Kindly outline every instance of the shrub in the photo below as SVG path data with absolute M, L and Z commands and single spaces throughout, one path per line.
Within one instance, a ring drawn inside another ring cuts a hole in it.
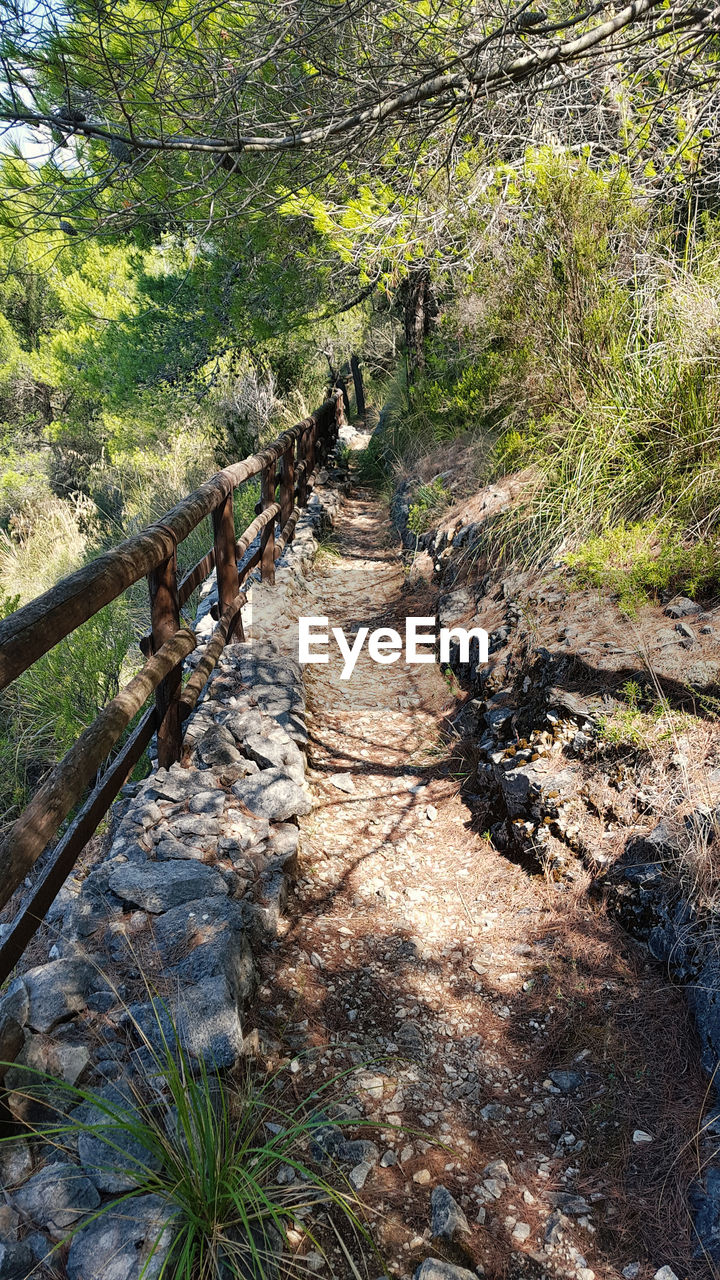
M 720 580 L 720 544 L 715 540 L 686 545 L 676 531 L 656 519 L 626 525 L 622 520 L 615 527 L 587 540 L 576 552 L 568 554 L 566 560 L 579 584 L 607 590 L 618 596 L 621 607 L 630 613 L 651 597 L 657 597 L 668 592 L 681 592 L 692 597 L 712 589 Z

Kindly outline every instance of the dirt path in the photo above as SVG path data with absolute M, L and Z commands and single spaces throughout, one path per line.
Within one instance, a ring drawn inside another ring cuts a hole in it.
M 369 1063 L 359 1091 L 368 1117 L 406 1130 L 380 1129 L 374 1138 L 384 1159 L 370 1171 L 363 1190 L 390 1273 L 409 1277 L 423 1257 L 442 1253 L 430 1239 L 430 1192 L 442 1183 L 463 1207 L 471 1228 L 463 1257 L 487 1276 L 538 1275 L 651 1277 L 668 1263 L 680 1278 L 707 1274 L 694 1254 L 686 1194 L 697 1165 L 693 1137 L 701 1117 L 705 1090 L 682 997 L 646 968 L 635 946 L 578 892 L 543 882 L 495 852 L 475 827 L 446 743 L 455 698 L 437 666 L 375 665 L 364 652 L 350 681 L 340 681 L 340 659 L 331 645 L 331 664 L 308 668 L 310 760 L 316 807 L 303 824 L 300 877 L 283 936 L 266 964 L 260 1020 L 313 1080 Z M 386 510 L 367 494 L 346 501 L 336 535 L 337 554 L 320 556 L 302 611 L 328 616 L 349 635 L 357 625 L 404 627 L 405 615 L 429 613 L 428 600 L 407 590 Z M 634 1131 L 644 1131 L 653 1141 L 633 1140 Z

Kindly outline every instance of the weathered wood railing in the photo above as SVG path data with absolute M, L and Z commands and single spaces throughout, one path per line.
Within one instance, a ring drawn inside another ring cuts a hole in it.
M 181 759 L 183 722 L 192 711 L 225 646 L 236 631 L 242 637 L 243 584 L 258 563 L 263 581 L 274 582 L 275 562 L 294 535 L 298 516 L 308 499 L 316 466 L 324 460 L 335 439 L 343 411 L 342 393 L 337 389 L 312 416 L 285 432 L 264 450 L 219 472 L 155 523 L 68 577 L 0 623 L 0 691 L 60 641 L 146 575 L 151 609 L 151 632 L 140 644 L 147 661 L 141 670 L 102 711 L 47 778 L 0 844 L 0 908 L 6 904 L 103 768 L 101 775 L 52 853 L 0 946 L 0 982 L 10 973 L 88 841 L 156 731 L 159 764 L 165 767 Z M 196 646 L 195 636 L 181 621 L 180 608 L 215 568 L 217 577 L 218 599 L 215 629 L 194 672 L 182 687 L 182 662 Z M 178 579 L 177 548 L 207 515 L 212 515 L 213 547 L 187 574 Z M 262 495 L 253 522 L 236 538 L 233 497 L 236 488 L 259 475 Z M 154 692 L 154 701 L 107 768 L 108 757 L 126 729 Z M 238 563 L 259 534 L 260 547 L 238 570 Z

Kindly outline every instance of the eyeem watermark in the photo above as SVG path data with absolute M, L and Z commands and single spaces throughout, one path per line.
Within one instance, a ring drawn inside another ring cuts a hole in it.
M 341 627 L 331 627 L 331 634 L 345 662 L 340 678 L 346 680 L 350 679 L 366 640 L 369 656 L 374 662 L 384 665 L 399 661 L 404 649 L 406 664 L 431 663 L 436 661 L 435 650 L 438 639 L 434 617 L 407 617 L 404 640 L 398 631 L 391 628 L 380 628 L 370 632 L 368 627 L 359 627 L 350 645 Z M 330 629 L 328 617 L 299 617 L 299 661 L 304 664 L 329 662 Z M 475 639 L 478 644 L 478 663 L 486 663 L 488 659 L 488 633 L 482 628 L 467 629 L 456 627 L 439 629 L 439 659 L 442 664 L 450 662 L 450 647 L 453 642 L 459 646 L 459 661 L 466 665 L 470 660 L 470 644 Z

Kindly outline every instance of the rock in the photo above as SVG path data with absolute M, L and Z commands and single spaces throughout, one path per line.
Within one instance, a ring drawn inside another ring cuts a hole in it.
M 129 1124 L 139 1120 L 129 1091 L 111 1083 L 95 1095 L 109 1110 L 87 1103 L 77 1108 L 72 1115 L 83 1127 L 78 1136 L 78 1156 L 84 1168 L 90 1175 L 98 1190 L 114 1194 L 131 1190 L 137 1186 L 147 1169 L 158 1170 L 161 1166 L 161 1160 L 129 1131 L 123 1122 L 126 1116 Z
M 101 1203 L 96 1187 L 80 1167 L 65 1161 L 58 1161 L 48 1165 L 30 1178 L 14 1195 L 14 1204 L 35 1223 L 60 1238 L 71 1225 L 85 1213 L 94 1209 Z
M 688 598 L 682 597 L 676 597 L 665 607 L 664 612 L 667 616 L 677 619 L 696 614 L 702 612 L 702 607 L 698 604 Z
M 226 895 L 229 891 L 220 873 L 202 863 L 179 861 L 166 861 L 161 864 L 147 863 L 143 865 L 123 864 L 113 871 L 109 881 L 111 889 L 125 904 L 129 903 L 154 914 L 161 913 L 186 902 L 214 895 Z
M 221 975 L 227 980 L 239 1006 L 246 1004 L 255 989 L 255 967 L 248 938 L 249 916 L 247 906 L 217 895 L 178 905 L 160 916 L 155 925 L 155 940 L 165 969 L 191 984 Z
M 356 789 L 354 781 L 352 777 L 349 773 L 336 773 L 328 777 L 327 781 L 337 789 L 345 793 L 350 794 L 354 793 Z
M 530 1237 L 531 1231 L 530 1225 L 524 1222 L 517 1222 L 512 1230 L 511 1237 L 514 1243 L 523 1243 Z
M 447 1262 L 432 1258 L 427 1258 L 417 1269 L 412 1280 L 477 1280 L 477 1274 L 462 1267 L 456 1266 Z
M 1 1242 L 0 1247 L 0 1280 L 25 1280 L 33 1272 L 35 1260 L 33 1253 L 25 1242 Z
M 228 765 L 241 760 L 241 754 L 236 745 L 234 737 L 228 728 L 220 725 L 214 725 L 203 734 L 196 746 L 197 755 L 206 766 L 215 766 Z
M 570 1070 L 554 1070 L 549 1072 L 549 1078 L 553 1083 L 564 1095 L 573 1092 L 582 1086 L 584 1082 L 584 1078 L 580 1073 Z
M 266 818 L 271 822 L 282 822 L 293 816 L 308 814 L 312 806 L 310 799 L 304 790 L 289 778 L 283 770 L 276 768 L 267 768 L 254 777 L 244 779 L 234 784 L 232 790 L 237 799 L 255 815 Z
M 431 1233 L 433 1238 L 441 1238 L 452 1242 L 458 1234 L 471 1233 L 465 1214 L 449 1191 L 441 1185 L 434 1188 L 431 1194 Z
M 11 1090 L 27 1088 L 34 1082 L 39 1083 L 39 1076 L 51 1076 L 60 1079 L 70 1086 L 75 1085 L 90 1063 L 90 1053 L 86 1046 L 59 1041 L 49 1036 L 37 1034 L 28 1036 L 23 1048 L 16 1058 L 14 1066 L 8 1070 L 6 1078 L 6 1087 Z
M 720 1261 L 720 1169 L 715 1165 L 711 1165 L 705 1170 L 702 1182 L 696 1182 L 691 1186 L 689 1198 L 693 1214 L 693 1224 L 697 1242 L 695 1257 L 706 1257 L 715 1262 Z
M 220 975 L 203 980 L 184 989 L 173 1002 L 171 1021 L 164 1007 L 149 1003 L 130 1007 L 126 1016 L 128 1022 L 136 1027 L 136 1035 L 142 1032 L 156 1053 L 162 1057 L 168 1047 L 172 1052 L 178 1039 L 186 1054 L 204 1063 L 207 1070 L 211 1072 L 233 1067 L 242 1055 L 243 1033 L 236 1000 L 226 978 Z
M 431 1180 L 431 1175 L 429 1170 L 425 1169 L 421 1169 L 413 1172 L 413 1181 L 419 1185 L 428 1185 Z
M 396 1164 L 398 1159 L 397 1154 L 394 1150 L 388 1149 L 383 1155 L 380 1160 L 380 1167 L 385 1168 L 391 1167 Z
M 13 1210 L 10 1204 L 0 1204 L 0 1241 L 7 1242 L 13 1242 L 17 1240 L 18 1234 L 19 1216 L 17 1212 Z
M 502 1159 L 497 1159 L 490 1162 L 484 1169 L 482 1174 L 483 1178 L 489 1178 L 497 1181 L 504 1186 L 508 1186 L 512 1182 L 512 1178 L 506 1162 Z
M 243 745 L 244 750 L 249 758 L 257 763 L 261 770 L 274 766 L 283 769 L 293 781 L 299 784 L 303 782 L 305 770 L 304 757 L 297 746 L 288 735 L 278 728 L 269 736 L 261 733 L 248 736 Z
M 3 1142 L 0 1146 L 0 1185 L 7 1189 L 17 1186 L 26 1180 L 32 1172 L 33 1166 L 32 1157 L 29 1144 L 26 1139 L 19 1137 L 10 1142 Z
M 622 1270 L 622 1274 L 625 1280 L 635 1280 L 639 1274 L 641 1264 L 638 1262 L 634 1262 L 629 1264 Z
M 430 804 L 426 808 L 426 816 L 428 820 L 432 822 L 437 818 L 438 811 L 435 805 Z
M 362 1189 L 373 1167 L 370 1162 L 363 1160 L 358 1163 L 349 1173 L 349 1181 L 356 1191 Z
M 164 799 L 179 802 L 188 799 L 194 795 L 208 790 L 212 785 L 212 777 L 206 772 L 184 768 L 177 763 L 168 770 L 160 769 L 148 780 L 145 798 Z
M 678 1280 L 677 1276 L 670 1266 L 666 1264 L 656 1271 L 652 1280 Z
M 191 798 L 188 806 L 190 814 L 211 817 L 219 817 L 223 812 L 226 797 L 222 791 L 218 789 L 199 792 Z
M 334 1154 L 336 1159 L 344 1163 L 358 1163 L 363 1160 L 372 1166 L 379 1161 L 379 1148 L 371 1141 L 355 1140 L 341 1142 L 335 1148 Z
M 645 1131 L 637 1129 L 633 1133 L 632 1140 L 635 1145 L 645 1145 L 653 1142 L 654 1140 L 652 1135 Z
M 158 1196 L 147 1195 L 124 1200 L 117 1208 L 111 1208 L 74 1234 L 67 1261 L 68 1280 L 141 1280 L 157 1280 L 164 1268 L 174 1235 L 173 1219 L 165 1201 Z
M 90 962 L 80 958 L 64 958 L 29 970 L 23 977 L 29 1000 L 27 1023 L 34 1031 L 48 1032 L 86 1007 L 87 998 L 94 989 L 98 980 L 97 970 Z

